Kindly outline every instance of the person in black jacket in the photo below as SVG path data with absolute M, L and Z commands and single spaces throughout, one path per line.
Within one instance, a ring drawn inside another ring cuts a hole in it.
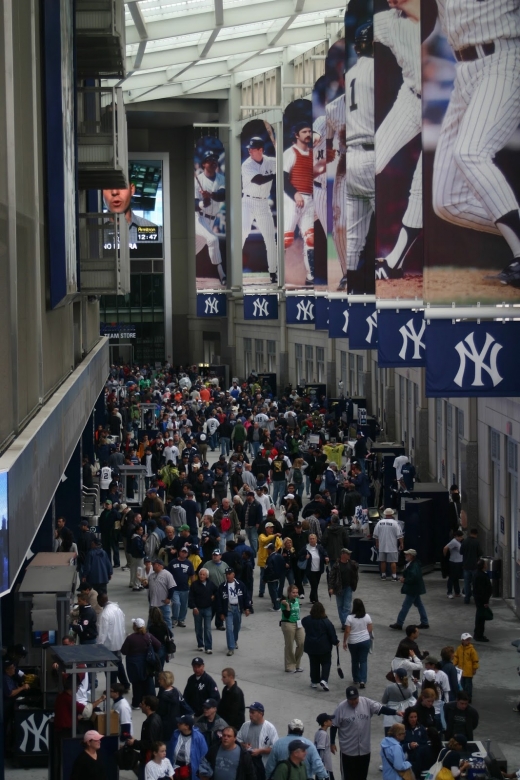
M 245 721 L 245 700 L 243 692 L 239 687 L 236 682 L 234 669 L 229 667 L 222 670 L 222 681 L 224 685 L 219 703 L 217 709 L 218 714 L 230 725 L 239 730 Z
M 476 709 L 469 704 L 469 695 L 464 691 L 458 691 L 456 701 L 446 703 L 444 707 L 444 713 L 446 724 L 445 736 L 447 740 L 456 735 L 464 735 L 469 742 L 474 739 L 474 731 L 477 727 L 479 722 L 479 715 Z
M 328 681 L 330 672 L 332 648 L 340 644 L 333 623 L 328 619 L 323 605 L 318 601 L 313 604 L 309 615 L 302 619 L 302 625 L 305 631 L 304 651 L 309 655 L 311 687 L 317 688 L 319 684 L 324 691 L 329 691 Z
M 485 627 L 485 611 L 489 606 L 489 601 L 492 595 L 492 584 L 486 572 L 486 562 L 480 558 L 477 563 L 477 569 L 473 581 L 473 594 L 476 606 L 474 636 L 475 641 L 487 642 L 490 640 L 484 635 Z
M 174 674 L 168 671 L 161 671 L 158 676 L 159 687 L 158 696 L 158 706 L 157 713 L 160 717 L 162 722 L 162 737 L 163 741 L 168 742 L 174 731 L 177 726 L 177 720 L 182 715 L 192 715 L 193 711 L 184 698 L 178 689 L 174 687 Z
M 160 702 L 156 696 L 148 695 L 143 697 L 140 707 L 146 718 L 142 725 L 140 741 L 130 737 L 125 743 L 135 749 L 140 751 L 140 772 L 139 777 L 144 777 L 144 768 L 146 764 L 152 757 L 152 748 L 154 743 L 162 740 L 163 736 L 162 720 L 157 711 Z
M 249 616 L 250 612 L 250 602 L 246 587 L 240 580 L 235 579 L 235 570 L 229 567 L 225 571 L 226 581 L 222 583 L 218 586 L 216 597 L 216 612 L 225 624 L 226 630 L 226 637 L 228 649 L 227 655 L 230 656 L 234 654 L 234 650 L 238 648 L 238 638 L 241 626 L 242 614 Z
M 192 661 L 192 666 L 194 673 L 189 677 L 183 693 L 185 699 L 194 712 L 196 717 L 203 714 L 203 705 L 204 701 L 210 698 L 220 701 L 220 694 L 216 683 L 212 677 L 205 671 L 203 658 L 199 657 L 195 657 Z
M 309 534 L 308 543 L 300 552 L 298 556 L 299 561 L 307 561 L 306 573 L 311 587 L 309 596 L 311 603 L 318 602 L 318 588 L 321 576 L 325 569 L 325 564 L 329 563 L 326 551 L 318 542 L 316 534 Z
M 268 588 L 272 603 L 271 611 L 280 611 L 280 606 L 279 600 L 283 595 L 283 585 L 280 587 L 285 577 L 285 560 L 280 551 L 275 551 L 275 544 L 271 541 L 266 547 L 268 557 L 264 568 L 263 579 Z M 282 596 L 280 596 L 280 590 L 282 590 Z
M 236 742 L 236 729 L 232 726 L 228 726 L 222 730 L 222 736 L 221 743 L 211 747 L 204 758 L 214 771 L 217 765 L 221 770 L 225 768 L 227 780 L 256 780 L 256 772 L 250 752 L 242 745 Z M 239 757 L 238 766 L 233 774 L 229 769 L 229 764 L 225 755 L 237 750 L 239 751 Z M 201 767 L 199 771 L 200 778 L 209 777 Z
M 97 626 L 97 616 L 95 611 L 90 604 L 88 595 L 82 591 L 77 598 L 79 609 L 79 615 L 77 621 L 74 621 L 71 626 L 72 631 L 79 637 L 79 643 L 82 645 L 95 644 L 98 633 Z
M 253 549 L 256 556 L 258 548 L 258 528 L 262 520 L 262 507 L 260 503 L 255 500 L 254 493 L 248 492 L 246 499 L 240 510 L 240 515 L 239 517 L 241 526 L 246 532 L 250 545 Z
M 194 580 L 191 584 L 188 597 L 188 607 L 193 610 L 194 623 L 197 642 L 197 649 L 201 652 L 205 649 L 208 654 L 212 654 L 212 633 L 211 629 L 212 611 L 212 606 L 216 599 L 217 586 L 208 577 L 208 570 L 204 567 L 198 570 L 198 579 Z

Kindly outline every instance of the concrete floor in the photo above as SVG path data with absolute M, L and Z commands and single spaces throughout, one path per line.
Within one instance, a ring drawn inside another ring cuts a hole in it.
M 300 717 L 305 725 L 305 736 L 312 739 L 317 727 L 315 719 L 320 712 L 332 712 L 344 695 L 345 686 L 351 682 L 349 655 L 341 649 L 340 658 L 346 678 L 341 682 L 333 666 L 329 693 L 309 688 L 308 659 L 303 657 L 304 674 L 291 675 L 284 673 L 282 637 L 277 614 L 269 611 L 270 600 L 256 598 L 254 615 L 243 619 L 238 650 L 232 658 L 226 658 L 225 632 L 214 632 L 214 654 L 207 657 L 206 670 L 220 683 L 220 671 L 230 665 L 236 670 L 238 684 L 244 690 L 246 702 L 259 701 L 265 705 L 267 719 L 274 723 L 280 736 L 287 734 L 287 723 L 294 717 Z M 520 622 L 503 600 L 495 600 L 492 605 L 495 618 L 487 627 L 490 644 L 476 644 L 480 657 L 480 668 L 474 683 L 474 705 L 480 713 L 480 723 L 475 737 L 498 745 L 508 759 L 510 772 L 520 766 L 519 715 L 511 711 L 520 698 L 520 681 L 517 673 L 520 657 L 509 642 L 520 637 Z M 369 656 L 369 677 L 365 695 L 378 701 L 387 683 L 385 679 L 401 635 L 389 629 L 388 624 L 394 621 L 402 599 L 399 586 L 388 580 L 383 583 L 375 573 L 361 573 L 357 595 L 362 599 L 373 620 L 375 635 L 374 653 Z M 462 631 L 473 631 L 474 607 L 463 603 L 462 599 L 447 600 L 445 583 L 437 571 L 425 577 L 427 593 L 424 599 L 431 628 L 422 632 L 419 642 L 420 647 L 438 655 L 441 647 L 450 644 L 457 646 Z M 190 661 L 197 654 L 192 615 L 188 613 L 187 628 L 176 628 L 175 635 L 178 650 L 174 660 L 166 666 L 175 674 L 175 685 L 182 690 L 191 671 Z M 128 589 L 128 573 L 116 570 L 108 595 L 124 609 L 129 632 L 132 618 L 147 615 L 146 593 L 134 593 Z M 369 778 L 380 778 L 378 754 L 383 731 L 382 718 L 374 717 L 372 721 L 372 759 Z M 47 780 L 47 769 L 24 770 L 7 767 L 5 776 L 13 780 Z M 334 601 L 330 601 L 324 583 L 320 586 L 320 596 L 335 626 L 340 629 Z M 134 722 L 138 734 L 143 716 L 135 711 Z M 136 780 L 133 772 L 120 772 L 121 779 Z M 310 606 L 307 600 L 302 603 L 302 615 L 308 614 Z M 410 611 L 409 622 L 418 621 L 418 616 Z M 335 758 L 337 773 L 339 778 L 339 764 Z

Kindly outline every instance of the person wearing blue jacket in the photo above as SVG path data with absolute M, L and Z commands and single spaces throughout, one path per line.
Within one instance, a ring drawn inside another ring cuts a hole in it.
M 404 741 L 406 732 L 404 724 L 397 723 L 391 726 L 387 737 L 382 740 L 380 754 L 382 759 L 383 771 L 383 780 L 401 780 L 402 776 L 400 773 L 412 768 L 410 762 L 406 760 L 401 743 Z
M 97 539 L 93 539 L 91 543 L 91 549 L 87 554 L 82 572 L 82 581 L 87 581 L 91 583 L 93 588 L 97 591 L 98 595 L 107 592 L 107 587 L 113 573 L 113 569 L 112 564 L 107 554 Z
M 185 766 L 189 767 L 190 776 L 191 780 L 198 780 L 198 773 L 201 762 L 208 750 L 207 742 L 197 727 L 194 726 L 194 717 L 191 715 L 182 715 L 177 720 L 177 727 L 167 744 L 167 750 L 166 757 L 171 761 L 172 765 L 181 767 Z
M 309 655 L 311 687 L 317 688 L 319 684 L 324 691 L 329 691 L 328 681 L 330 672 L 332 648 L 340 644 L 333 623 L 328 619 L 323 605 L 319 601 L 313 604 L 309 615 L 302 619 L 302 625 L 305 631 L 304 651 Z

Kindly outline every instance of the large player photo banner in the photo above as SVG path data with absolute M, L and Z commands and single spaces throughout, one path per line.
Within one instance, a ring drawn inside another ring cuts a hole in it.
M 289 104 L 285 109 L 283 121 L 284 212 L 285 285 L 289 288 L 314 288 L 315 280 L 314 248 L 313 159 L 313 129 L 312 102 L 306 99 L 298 99 Z
M 327 240 L 328 236 L 327 219 L 327 164 L 326 141 L 326 95 L 327 79 L 323 76 L 316 81 L 312 95 L 313 125 L 313 144 L 314 182 L 313 189 L 314 211 L 314 253 L 315 275 L 315 287 L 326 288 L 327 276 Z
M 342 276 L 336 289 L 353 294 L 375 294 L 374 270 L 375 262 L 374 178 L 375 174 L 374 133 L 374 80 L 372 0 L 353 0 L 348 4 L 345 20 L 344 66 L 345 70 L 343 107 L 345 115 L 344 143 L 346 176 L 337 176 L 344 169 L 341 156 L 336 177 L 342 179 L 341 198 L 338 202 L 341 215 L 335 222 L 335 234 L 345 240 L 340 243 L 336 241 Z
M 243 282 L 244 286 L 258 285 L 264 288 L 267 284 L 278 285 L 278 280 L 276 177 L 276 142 L 274 130 L 268 122 L 261 120 L 252 120 L 245 125 L 241 134 L 241 146 L 242 164 L 241 168 L 242 186 L 242 240 Z
M 376 294 L 382 298 L 422 299 L 423 249 L 422 156 L 421 133 L 422 125 L 421 92 L 421 8 L 419 0 L 374 0 L 375 127 L 376 244 Z
M 225 156 L 223 144 L 218 138 L 211 136 L 203 136 L 196 141 L 194 153 L 194 190 L 196 273 L 197 290 L 226 288 L 226 201 Z
M 520 154 L 520 5 L 518 0 L 423 0 L 421 5 L 423 16 L 428 8 L 436 13 L 435 28 L 423 43 L 423 119 L 425 239 L 425 267 L 424 300 L 432 303 L 487 304 L 518 301 L 520 282 Z

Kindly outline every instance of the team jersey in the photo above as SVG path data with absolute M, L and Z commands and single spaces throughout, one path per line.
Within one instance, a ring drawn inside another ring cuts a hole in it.
M 396 520 L 388 519 L 381 519 L 376 525 L 374 529 L 373 536 L 378 540 L 379 544 L 378 548 L 380 552 L 389 553 L 396 552 L 398 548 L 398 539 L 402 538 L 403 535 L 399 524 Z
M 468 46 L 494 41 L 500 39 L 520 38 L 520 0 L 492 0 L 469 2 L 465 0 L 437 0 L 439 15 L 443 30 L 450 44 L 455 51 Z
M 402 12 L 396 9 L 387 10 L 374 15 L 374 40 L 390 48 L 397 62 L 401 68 L 404 83 L 410 88 L 420 94 L 421 90 L 421 32 L 420 23 L 410 19 Z
M 297 192 L 304 194 L 312 194 L 313 190 L 313 156 L 310 150 L 300 150 L 294 145 L 284 152 L 283 159 L 283 166 L 284 172 L 289 174 L 289 178 L 291 183 Z
M 242 182 L 243 194 L 258 198 L 267 198 L 270 196 L 271 188 L 273 182 L 269 181 L 263 184 L 256 184 L 251 181 L 255 176 L 259 174 L 263 176 L 276 174 L 276 158 L 270 157 L 264 155 L 260 163 L 255 162 L 251 157 L 245 160 L 241 167 L 242 175 Z
M 346 113 L 345 102 L 345 95 L 343 94 L 326 106 L 326 132 L 327 140 L 331 140 L 336 136 L 338 140 L 338 149 L 340 154 L 346 153 L 345 134 Z
M 367 57 L 361 57 L 356 64 L 347 72 L 345 86 L 346 108 L 346 146 L 364 143 L 374 143 L 374 59 Z
M 202 204 L 203 197 L 202 194 L 202 190 L 205 190 L 209 192 L 216 192 L 219 190 L 225 190 L 225 178 L 223 174 L 217 173 L 214 179 L 209 178 L 201 171 L 197 171 L 195 178 L 195 198 L 201 201 L 200 207 L 203 212 L 212 216 L 216 216 L 220 210 L 222 203 L 212 200 L 208 206 Z
M 326 119 L 325 115 L 314 118 L 313 127 L 313 133 L 320 137 L 313 149 L 313 164 L 315 165 L 325 160 L 326 154 Z M 314 179 L 314 182 L 323 186 L 326 182 L 327 175 L 326 170 Z

